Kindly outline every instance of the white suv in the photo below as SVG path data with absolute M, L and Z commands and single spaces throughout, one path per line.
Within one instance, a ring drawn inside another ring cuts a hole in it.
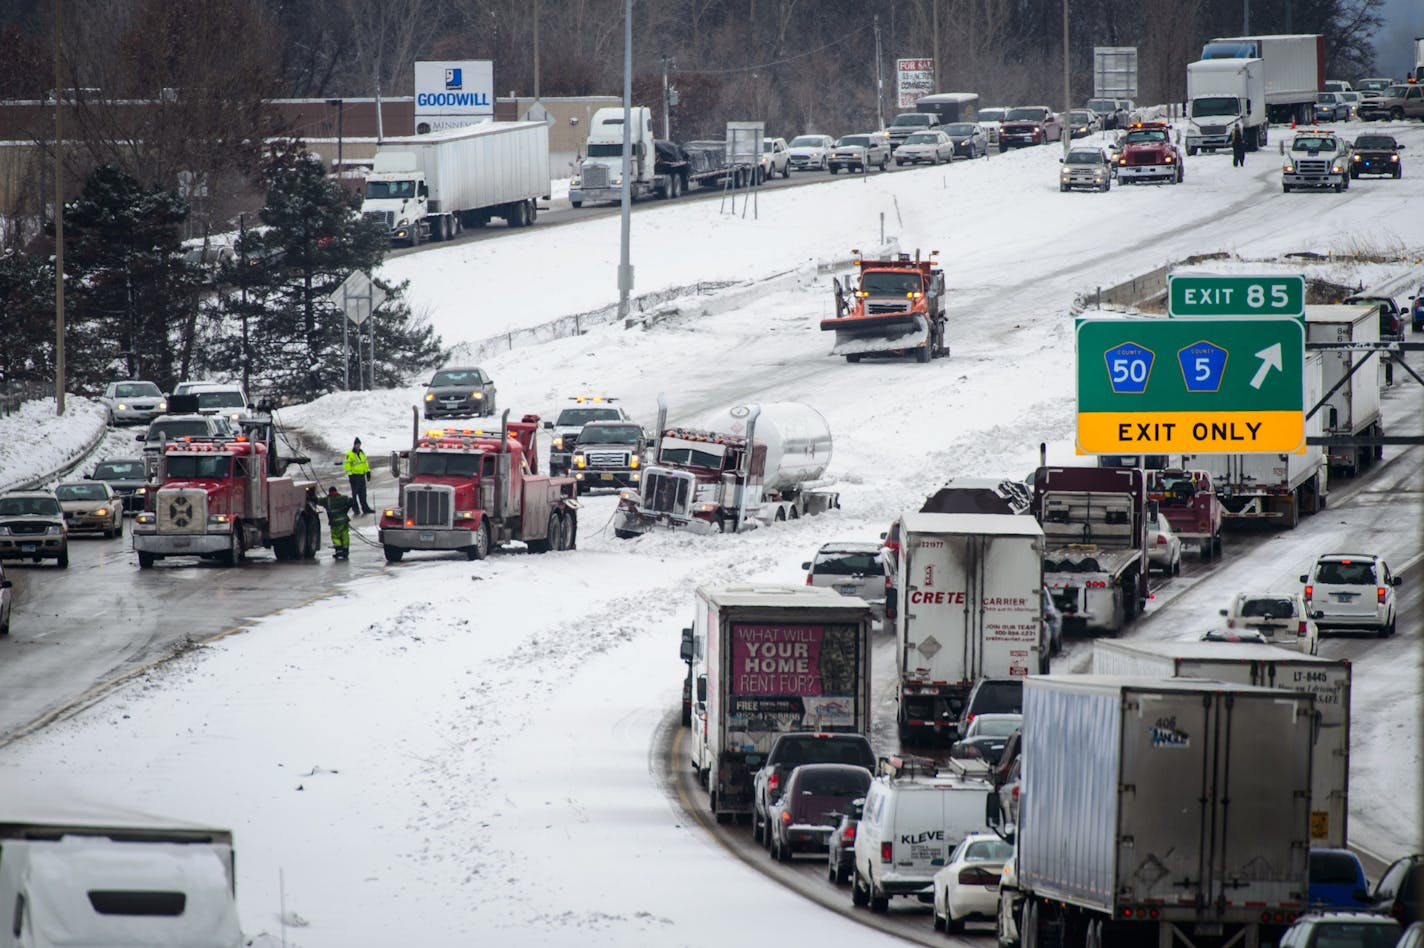
M 1376 630 L 1380 637 L 1393 636 L 1396 625 L 1396 588 L 1402 580 L 1392 574 L 1386 562 L 1378 556 L 1365 554 L 1331 554 L 1319 558 L 1309 573 L 1299 577 L 1304 586 L 1303 598 L 1319 628 L 1366 628 Z
M 1287 593 L 1240 593 L 1233 600 L 1230 608 L 1220 610 L 1221 615 L 1227 617 L 1227 627 L 1233 629 L 1248 629 L 1260 632 L 1271 644 L 1298 650 L 1305 654 L 1316 655 L 1318 650 L 1318 627 L 1302 595 Z

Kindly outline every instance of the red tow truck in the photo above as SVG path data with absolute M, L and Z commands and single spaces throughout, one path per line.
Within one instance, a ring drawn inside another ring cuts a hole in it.
M 140 568 L 150 568 L 157 560 L 171 556 L 197 556 L 231 566 L 240 563 L 249 549 L 270 547 L 278 560 L 311 559 L 320 547 L 320 522 L 314 494 L 315 482 L 282 476 L 287 464 L 276 457 L 274 443 L 247 435 L 222 438 L 186 438 L 165 444 L 159 463 L 156 490 L 149 490 L 146 509 L 135 517 L 132 537 Z
M 1140 122 L 1129 125 L 1122 138 L 1121 149 L 1117 158 L 1119 184 L 1152 181 L 1180 183 L 1184 180 L 1184 165 L 1182 152 L 1172 140 L 1172 125 L 1160 122 Z
M 536 440 L 540 418 L 526 414 L 520 422 L 509 422 L 507 410 L 498 429 L 441 428 L 420 432 L 417 408 L 416 429 L 411 450 L 392 454 L 392 468 L 400 480 L 399 504 L 382 510 L 378 534 L 387 562 L 399 562 L 407 550 L 462 551 L 469 560 L 483 559 L 495 547 L 510 541 L 523 541 L 531 552 L 541 553 L 575 548 L 577 528 L 577 486 L 573 477 L 554 477 L 538 474 Z
M 921 363 L 947 354 L 944 273 L 934 262 L 938 250 L 921 260 L 918 250 L 913 258 L 905 252 L 890 260 L 857 259 L 858 283 L 854 287 L 835 281 L 836 317 L 821 320 L 820 329 L 836 333 L 832 355 L 843 355 L 848 362 L 859 362 L 864 355 L 880 353 L 912 356 Z
M 1157 502 L 1159 511 L 1166 519 L 1176 535 L 1184 541 L 1198 544 L 1202 560 L 1209 561 L 1222 552 L 1223 508 L 1209 472 L 1201 470 L 1163 469 L 1147 471 L 1148 500 Z

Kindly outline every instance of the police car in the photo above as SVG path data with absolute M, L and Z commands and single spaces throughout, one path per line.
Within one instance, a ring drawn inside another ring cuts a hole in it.
M 572 468 L 572 458 L 578 438 L 585 425 L 594 421 L 616 421 L 631 422 L 632 420 L 621 407 L 615 404 L 616 398 L 598 395 L 570 396 L 571 404 L 560 411 L 556 419 L 545 427 L 551 429 L 549 468 L 551 476 L 567 475 Z

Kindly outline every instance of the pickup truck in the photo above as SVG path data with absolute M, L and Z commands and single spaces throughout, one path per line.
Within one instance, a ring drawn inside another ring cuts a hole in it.
M 770 848 L 771 840 L 768 824 L 769 814 L 780 796 L 791 770 L 803 764 L 820 763 L 838 763 L 858 765 L 874 771 L 877 765 L 877 759 L 867 738 L 859 734 L 807 732 L 789 732 L 776 738 L 754 779 L 752 824 L 754 839 Z
M 1147 472 L 1148 501 L 1154 501 L 1178 538 L 1198 545 L 1202 561 L 1209 561 L 1222 552 L 1223 508 L 1209 472 L 1202 470 L 1164 469 Z

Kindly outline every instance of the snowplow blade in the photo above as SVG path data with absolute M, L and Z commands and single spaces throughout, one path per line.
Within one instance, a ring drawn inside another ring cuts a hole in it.
M 912 313 L 892 313 L 850 318 L 822 320 L 822 330 L 835 330 L 836 340 L 832 350 L 832 355 L 840 355 L 897 351 L 928 344 L 928 326 L 923 315 Z

